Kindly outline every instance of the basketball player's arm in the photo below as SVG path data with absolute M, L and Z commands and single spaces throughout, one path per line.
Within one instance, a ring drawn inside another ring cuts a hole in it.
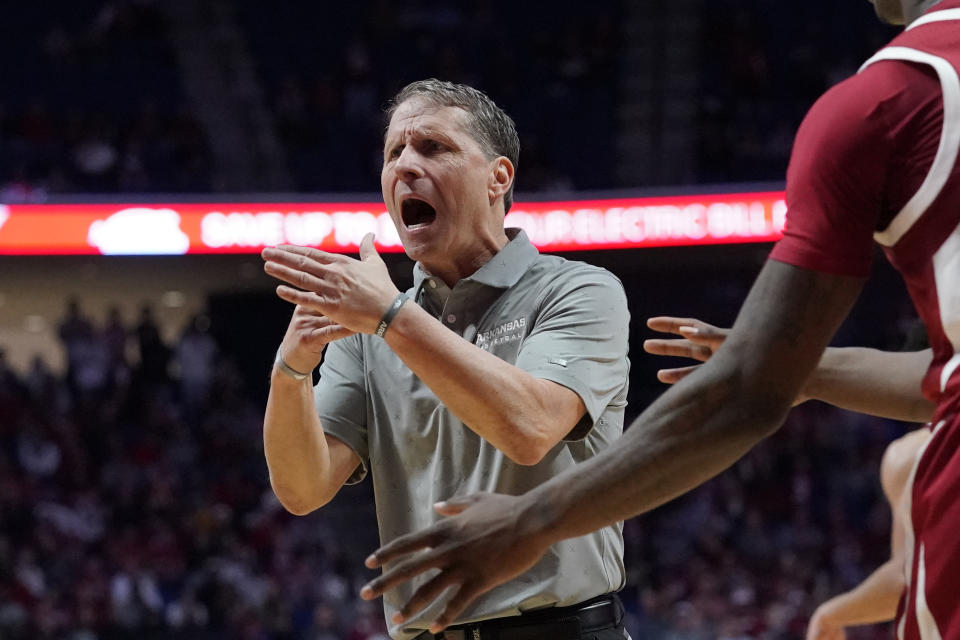
M 862 413 L 911 422 L 926 422 L 932 419 L 936 405 L 921 394 L 921 384 L 932 360 L 932 349 L 915 352 L 889 352 L 866 348 L 849 347 L 828 349 L 804 389 L 804 398 L 821 400 L 842 408 Z
M 855 588 L 822 603 L 816 610 L 811 618 L 806 635 L 807 640 L 833 640 L 844 627 L 879 623 L 893 620 L 896 615 L 897 606 L 904 587 L 903 570 L 903 560 L 891 557 Z
M 334 497 L 360 463 L 358 455 L 341 440 L 325 434 L 315 407 L 312 389 L 312 378 L 309 374 L 302 380 L 297 380 L 274 365 L 271 375 L 271 382 L 264 419 L 264 449 L 271 485 L 277 498 L 288 511 L 296 515 L 304 515 L 322 506 Z M 309 372 L 316 368 L 327 342 L 351 334 L 324 317 L 297 306 L 280 349 L 286 364 L 296 371 Z
M 537 378 L 466 341 L 416 304 L 406 303 L 397 313 L 384 336 L 388 345 L 462 422 L 518 464 L 532 465 L 540 461 L 544 455 L 574 429 L 586 413 L 585 403 L 577 393 L 553 381 Z M 301 291 L 286 287 L 278 287 L 278 295 L 286 300 L 325 315 L 357 332 L 372 333 L 397 293 L 384 264 L 374 249 L 371 235 L 361 245 L 361 260 L 298 247 L 264 250 L 268 274 L 307 290 Z
M 813 614 L 807 632 L 807 640 L 830 640 L 842 627 L 890 621 L 895 618 L 899 600 L 905 586 L 905 529 L 904 518 L 909 517 L 904 499 L 911 470 L 918 451 L 929 436 L 929 431 L 922 429 L 910 433 L 894 442 L 887 448 L 881 464 L 881 483 L 892 513 L 891 542 L 891 557 L 854 589 L 834 597 L 821 604 Z
M 780 426 L 795 398 L 862 287 L 863 279 L 825 274 L 769 260 L 756 281 L 725 343 L 707 363 L 663 394 L 632 425 L 616 445 L 519 497 L 488 495 L 442 506 L 443 513 L 463 512 L 421 532 L 398 538 L 367 559 L 371 568 L 392 560 L 394 566 L 362 590 L 361 595 L 370 599 L 428 569 L 439 568 L 439 574 L 421 587 L 400 613 L 403 617 L 415 614 L 451 585 L 460 585 L 436 624 L 444 627 L 476 596 L 532 567 L 550 545 L 562 539 L 583 535 L 655 508 L 720 473 Z M 406 558 L 401 557 L 429 547 L 424 553 Z
M 827 348 L 795 403 L 816 399 L 838 407 L 862 413 L 911 422 L 926 422 L 932 418 L 936 406 L 921 394 L 921 383 L 932 359 L 932 350 L 913 352 L 891 352 L 859 347 Z M 702 362 L 707 360 L 723 342 L 729 331 L 692 318 L 656 317 L 648 320 L 648 326 L 654 330 L 684 336 L 677 339 L 649 339 L 644 342 L 644 349 L 651 354 L 691 358 Z M 689 374 L 699 365 L 661 370 L 657 373 L 659 380 L 672 384 Z

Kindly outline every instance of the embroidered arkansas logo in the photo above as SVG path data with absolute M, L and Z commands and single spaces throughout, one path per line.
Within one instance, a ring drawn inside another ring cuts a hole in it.
M 522 339 L 525 333 L 526 321 L 526 317 L 522 317 L 504 323 L 491 330 L 479 333 L 475 341 L 476 346 L 488 351 L 498 345 L 518 341 Z

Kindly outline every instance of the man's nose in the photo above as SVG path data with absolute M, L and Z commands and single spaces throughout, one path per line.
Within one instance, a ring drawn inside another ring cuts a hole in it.
M 399 175 L 403 179 L 415 179 L 423 176 L 423 172 L 421 164 L 421 158 L 419 154 L 409 146 L 403 148 L 395 164 L 395 168 Z

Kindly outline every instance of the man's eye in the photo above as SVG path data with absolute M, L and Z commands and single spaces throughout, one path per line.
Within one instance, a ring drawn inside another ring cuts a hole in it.
M 432 141 L 427 141 L 425 145 L 427 150 L 431 152 L 438 152 L 443 151 L 447 148 L 441 143 L 436 141 L 430 140 Z
M 403 147 L 402 146 L 398 146 L 393 148 L 389 151 L 388 156 L 391 159 L 395 159 L 399 157 L 402 151 Z

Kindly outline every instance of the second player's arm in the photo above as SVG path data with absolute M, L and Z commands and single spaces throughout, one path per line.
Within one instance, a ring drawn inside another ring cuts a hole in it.
M 871 624 L 889 621 L 895 618 L 900 597 L 905 587 L 906 558 L 905 519 L 909 518 L 908 504 L 905 500 L 910 474 L 919 451 L 930 436 L 930 431 L 924 428 L 912 432 L 891 443 L 884 455 L 880 470 L 881 482 L 885 496 L 891 508 L 890 558 L 862 582 L 852 589 L 833 597 L 820 605 L 815 611 L 808 628 L 807 640 L 819 640 L 835 637 L 835 630 L 848 626 Z
M 890 352 L 858 347 L 830 348 L 824 354 L 804 390 L 804 397 L 820 400 L 845 409 L 888 418 L 916 422 L 925 422 L 932 419 L 936 405 L 922 395 L 921 384 L 932 359 L 932 350 L 913 352 Z
M 922 395 L 922 382 L 932 359 L 932 349 L 913 352 L 894 352 L 858 347 L 840 347 L 826 349 L 795 403 L 816 399 L 844 409 L 892 419 L 915 422 L 925 422 L 931 420 L 936 406 Z M 656 355 L 684 357 L 705 361 L 720 347 L 729 331 L 693 318 L 664 317 L 648 319 L 648 326 L 655 330 L 682 336 L 678 339 L 649 339 L 644 342 L 644 349 Z M 699 366 L 693 366 L 659 370 L 658 377 L 664 382 L 675 383 Z

